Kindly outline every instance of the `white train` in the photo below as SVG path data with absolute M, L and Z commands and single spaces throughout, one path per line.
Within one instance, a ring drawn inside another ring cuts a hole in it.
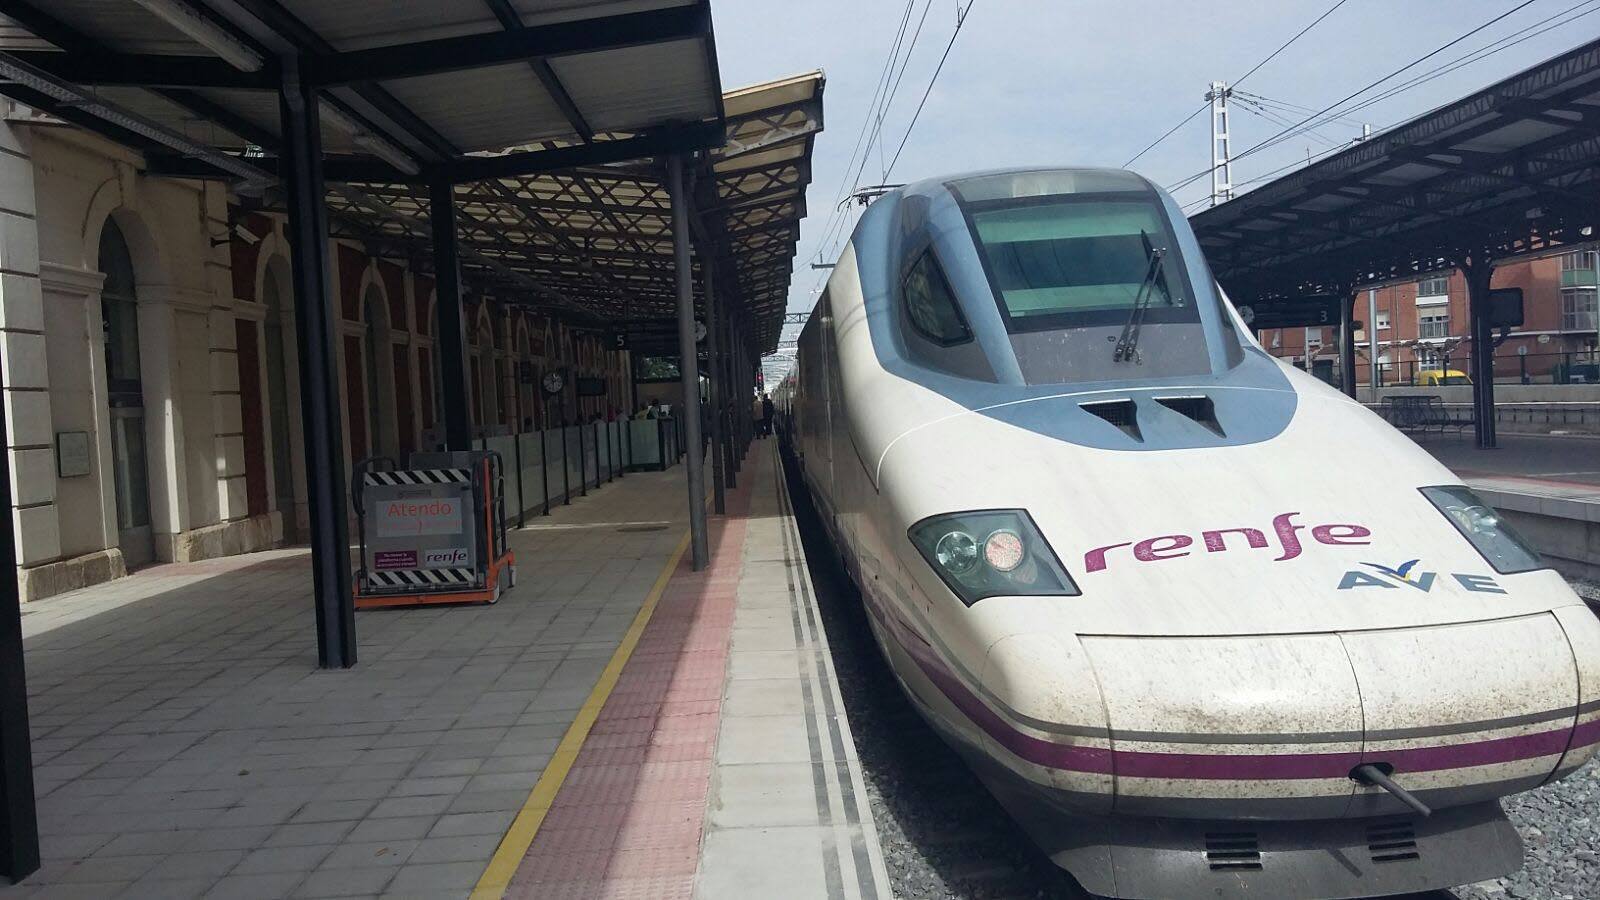
M 796 368 L 777 391 L 782 426 L 822 517 L 865 601 L 876 639 L 909 696 L 1051 857 L 1094 893 L 1123 897 L 1356 897 L 1424 890 L 1502 875 L 1521 866 L 1522 847 L 1497 800 L 1574 772 L 1600 743 L 1600 623 L 1566 584 L 1449 471 L 1358 403 L 1266 355 L 1222 295 L 1183 216 L 1167 194 L 1127 171 L 1070 169 L 991 172 L 922 182 L 885 194 L 865 212 L 800 338 Z

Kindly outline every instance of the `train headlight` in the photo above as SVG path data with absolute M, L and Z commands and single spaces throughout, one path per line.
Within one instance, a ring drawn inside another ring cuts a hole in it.
M 934 555 L 939 565 L 946 570 L 958 575 L 968 574 L 978 564 L 979 558 L 977 542 L 972 535 L 960 530 L 952 530 L 941 536 L 935 546 Z
M 918 523 L 908 531 L 911 541 L 948 587 L 967 605 L 997 595 L 1072 596 L 1081 593 L 1024 510 L 986 510 L 933 516 Z
M 1538 553 L 1475 493 L 1464 485 L 1421 487 L 1421 492 L 1500 574 L 1511 574 L 1535 570 L 1545 566 Z

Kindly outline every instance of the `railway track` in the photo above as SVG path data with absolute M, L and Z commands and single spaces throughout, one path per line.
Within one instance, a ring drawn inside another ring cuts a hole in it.
M 864 773 L 872 812 L 895 895 L 902 900 L 1094 900 L 1074 880 L 1040 853 L 964 764 L 923 721 L 907 701 L 873 641 L 859 596 L 823 533 L 812 504 L 793 466 L 784 466 L 794 510 Z M 1456 900 L 1451 891 L 1416 895 L 1409 900 Z

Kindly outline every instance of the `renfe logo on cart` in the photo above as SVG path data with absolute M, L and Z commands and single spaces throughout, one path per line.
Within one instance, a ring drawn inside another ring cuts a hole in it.
M 383 502 L 377 510 L 376 532 L 378 536 L 391 537 L 414 535 L 459 533 L 462 529 L 461 502 L 450 497 L 424 500 L 396 500 Z
M 464 567 L 469 565 L 469 556 L 466 548 L 442 548 L 426 550 L 424 552 L 422 568 L 449 568 Z

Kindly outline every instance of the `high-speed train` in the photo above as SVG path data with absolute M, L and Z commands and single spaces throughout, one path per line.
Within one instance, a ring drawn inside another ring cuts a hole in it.
M 796 368 L 777 391 L 783 432 L 823 520 L 862 596 L 877 641 L 908 696 L 1040 845 L 1090 892 L 1120 897 L 1360 897 L 1424 890 L 1499 876 L 1520 867 L 1523 849 L 1498 800 L 1568 775 L 1588 760 L 1600 739 L 1600 622 L 1557 574 L 1452 473 L 1360 404 L 1265 353 L 1221 292 L 1179 207 L 1141 176 L 1119 170 L 1053 169 L 978 173 L 911 184 L 880 197 L 864 212 L 799 340 Z

